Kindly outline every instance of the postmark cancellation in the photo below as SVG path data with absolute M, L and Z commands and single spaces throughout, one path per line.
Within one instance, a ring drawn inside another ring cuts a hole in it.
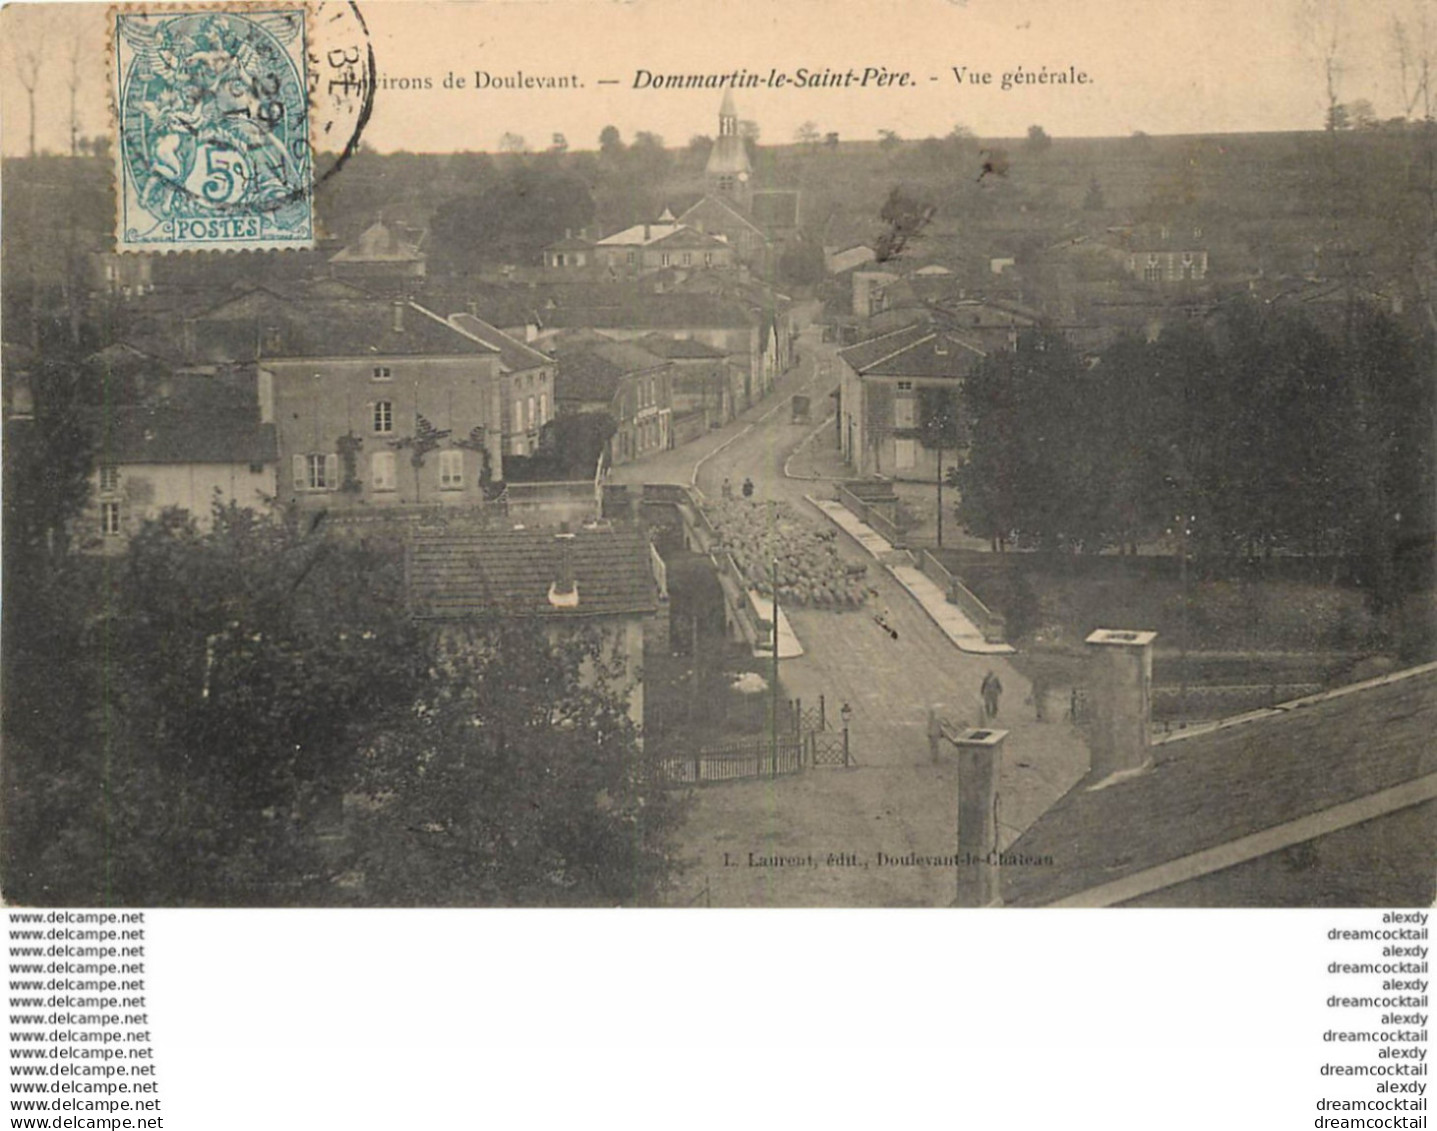
M 171 7 L 117 8 L 111 11 L 117 202 L 116 247 L 121 251 L 248 250 L 313 247 L 316 233 L 313 208 L 314 162 L 306 62 L 309 38 L 306 7 L 226 5 L 191 9 Z

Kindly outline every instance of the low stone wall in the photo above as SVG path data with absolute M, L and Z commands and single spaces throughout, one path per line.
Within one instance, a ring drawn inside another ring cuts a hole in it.
M 889 498 L 881 501 L 870 501 L 863 498 L 847 485 L 837 484 L 835 488 L 835 500 L 841 503 L 862 521 L 886 540 L 896 549 L 903 549 L 906 544 L 905 536 L 885 511 L 889 508 Z M 855 484 L 858 490 L 863 490 L 861 485 Z
M 922 550 L 918 556 L 917 564 L 923 573 L 944 589 L 947 600 L 958 607 L 980 630 L 988 643 L 1006 643 L 1006 625 L 1003 617 L 991 610 L 954 575 L 926 550 Z

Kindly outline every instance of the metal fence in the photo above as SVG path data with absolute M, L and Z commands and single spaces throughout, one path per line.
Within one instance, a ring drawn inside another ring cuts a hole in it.
M 681 755 L 661 755 L 656 760 L 661 779 L 668 784 L 700 784 L 797 774 L 805 767 L 805 743 L 801 738 L 786 736 L 777 738 L 757 738 L 726 744 Z

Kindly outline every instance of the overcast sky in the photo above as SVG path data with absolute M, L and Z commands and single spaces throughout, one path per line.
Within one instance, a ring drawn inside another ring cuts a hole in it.
M 805 120 L 850 139 L 873 138 L 884 128 L 909 138 L 945 134 L 959 121 L 983 137 L 1017 136 L 1038 122 L 1053 136 L 1228 132 L 1321 128 L 1327 96 L 1318 41 L 1328 42 L 1336 13 L 1339 98 L 1370 100 L 1383 117 L 1399 113 L 1400 85 L 1390 29 L 1394 13 L 1416 25 L 1413 0 L 940 0 L 523 0 L 432 3 L 422 0 L 361 2 L 382 77 L 393 80 L 431 79 L 432 89 L 379 89 L 365 142 L 379 151 L 493 150 L 506 130 L 543 149 L 560 132 L 573 148 L 593 148 L 602 127 L 614 123 L 626 137 L 648 129 L 679 146 L 696 133 L 715 133 L 720 92 L 634 90 L 635 71 L 669 74 L 883 68 L 911 74 L 916 85 L 907 88 L 738 90 L 739 115 L 758 121 L 765 141 L 789 141 Z M 108 132 L 105 5 L 18 3 L 0 13 L 4 42 L 0 57 L 0 146 L 8 156 L 27 150 L 28 112 L 16 55 L 42 41 L 44 63 L 37 92 L 37 145 L 60 152 L 68 147 L 70 55 L 79 43 L 81 133 Z M 499 76 L 578 76 L 582 89 L 473 91 L 476 70 Z M 1092 77 L 1091 85 L 1000 87 L 1003 72 L 1078 68 Z M 994 72 L 993 87 L 957 86 L 949 69 L 955 65 Z M 445 90 L 442 79 L 451 71 L 466 78 L 470 90 Z

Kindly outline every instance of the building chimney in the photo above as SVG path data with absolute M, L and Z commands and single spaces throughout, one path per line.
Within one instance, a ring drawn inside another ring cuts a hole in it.
M 643 242 L 647 244 L 651 238 L 651 227 L 649 223 L 645 223 L 643 226 Z
M 392 331 L 397 334 L 404 332 L 404 311 L 405 303 L 399 299 L 392 302 Z
M 1091 752 L 1091 788 L 1100 788 L 1121 777 L 1139 772 L 1151 764 L 1149 732 L 1152 671 L 1152 643 L 1158 634 L 1150 631 L 1099 629 L 1086 638 L 1090 657 L 1089 663 L 1092 716 L 1089 732 Z
M 997 780 L 1004 742 L 1009 731 L 996 729 L 967 729 L 945 735 L 958 748 L 957 891 L 954 907 L 988 907 L 1000 904 L 997 805 Z
M 561 523 L 560 530 L 555 539 L 558 551 L 557 575 L 549 587 L 548 598 L 550 604 L 557 608 L 573 608 L 579 605 L 579 593 L 574 571 L 573 550 L 574 535 L 566 523 Z
M 524 328 L 525 340 L 526 343 L 532 343 L 536 341 L 538 336 L 538 324 L 532 321 L 526 321 Z

